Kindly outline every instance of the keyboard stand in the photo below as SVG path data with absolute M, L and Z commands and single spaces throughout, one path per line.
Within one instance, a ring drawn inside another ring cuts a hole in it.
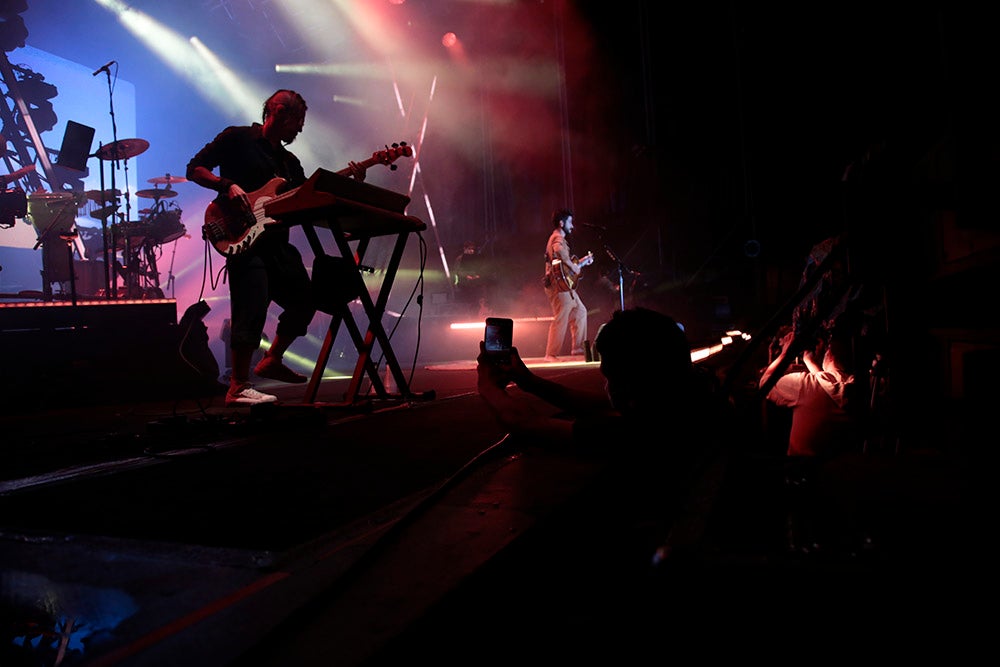
M 393 350 L 381 320 L 410 234 L 426 229 L 426 224 L 414 217 L 338 197 L 326 192 L 308 192 L 310 202 L 308 220 L 302 215 L 282 215 L 281 211 L 265 210 L 269 217 L 301 225 L 315 256 L 328 255 L 315 227 L 325 227 L 329 229 L 340 256 L 360 275 L 361 265 L 373 236 L 395 235 L 393 250 L 375 301 L 367 289 L 361 289 L 359 298 L 369 325 L 363 334 L 348 304 L 336 308 L 331 318 L 316 364 L 306 388 L 305 404 L 316 405 L 316 396 L 341 324 L 345 326 L 358 353 L 358 359 L 343 402 L 323 405 L 348 407 L 366 404 L 372 400 L 405 401 L 434 399 L 434 391 L 417 393 L 412 391 Z M 371 357 L 377 342 L 396 387 L 395 393 L 388 390 Z M 361 386 L 366 374 L 375 393 L 362 395 Z M 357 242 L 357 248 L 352 251 L 351 242 Z M 283 206 L 288 210 L 291 206 L 286 202 Z

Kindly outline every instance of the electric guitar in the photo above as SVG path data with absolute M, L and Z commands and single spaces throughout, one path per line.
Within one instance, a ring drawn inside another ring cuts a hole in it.
M 259 189 L 247 194 L 250 202 L 249 209 L 243 206 L 241 201 L 229 200 L 225 192 L 211 202 L 206 209 L 204 223 L 202 228 L 203 238 L 209 240 L 217 251 L 224 256 L 234 256 L 247 251 L 259 238 L 267 226 L 276 222 L 264 214 L 264 204 L 296 195 L 298 188 L 286 190 L 288 180 L 276 176 Z M 359 168 L 366 169 L 377 164 L 389 165 L 391 169 L 395 169 L 394 162 L 401 156 L 413 156 L 412 147 L 403 142 L 385 150 L 375 152 L 370 158 L 358 163 Z M 344 176 L 351 175 L 351 168 L 347 167 L 335 173 Z
M 555 279 L 556 285 L 559 290 L 564 292 L 575 290 L 579 282 L 580 274 L 575 274 L 570 268 L 566 267 L 560 258 L 552 259 L 552 274 Z M 573 261 L 577 263 L 581 268 L 590 264 L 594 261 L 593 252 L 589 252 L 582 258 L 578 259 L 574 256 Z

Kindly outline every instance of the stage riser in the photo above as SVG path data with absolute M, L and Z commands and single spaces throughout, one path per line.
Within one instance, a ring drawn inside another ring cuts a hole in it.
M 66 329 L 0 332 L 0 341 L 13 358 L 10 363 L 16 368 L 48 372 L 64 370 L 76 373 L 84 372 L 138 375 L 164 366 L 167 359 L 173 360 L 176 356 L 179 340 L 178 327 L 174 325 L 112 333 L 95 329 Z
M 0 307 L 0 343 L 8 353 L 4 372 L 0 377 L 0 390 L 7 399 L 2 409 L 44 409 L 46 405 L 66 404 L 85 405 L 96 401 L 117 400 L 149 400 L 169 396 L 184 397 L 199 396 L 215 389 L 215 378 L 202 377 L 186 363 L 179 351 L 184 337 L 176 318 L 176 305 L 171 299 L 156 302 L 104 303 L 73 306 L 51 305 L 15 308 Z
M 45 331 L 69 329 L 85 329 L 99 331 L 124 337 L 133 332 L 169 327 L 177 325 L 177 312 L 176 301 L 171 299 L 142 301 L 78 301 L 75 306 L 70 302 L 47 303 L 43 302 L 13 303 L 0 303 L 0 332 L 33 331 Z

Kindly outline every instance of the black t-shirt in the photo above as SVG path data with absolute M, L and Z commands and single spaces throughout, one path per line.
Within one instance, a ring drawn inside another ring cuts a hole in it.
M 255 123 L 249 126 L 231 126 L 226 128 L 200 150 L 187 164 L 187 178 L 191 178 L 194 167 L 201 166 L 214 171 L 217 167 L 219 177 L 230 179 L 250 194 L 263 187 L 276 177 L 284 178 L 288 183 L 287 187 L 297 187 L 307 180 L 299 158 L 280 144 L 276 149 L 263 137 L 261 124 Z M 260 240 L 269 239 L 266 243 L 287 241 L 289 237 L 288 228 L 282 225 L 272 225 L 267 227 Z

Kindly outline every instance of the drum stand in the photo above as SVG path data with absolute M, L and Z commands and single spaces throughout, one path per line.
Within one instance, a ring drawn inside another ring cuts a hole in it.
M 160 299 L 164 297 L 164 294 L 160 287 L 159 274 L 156 264 L 156 250 L 157 244 L 151 240 L 147 239 L 142 248 L 144 256 L 145 262 L 142 266 L 145 283 L 145 287 L 143 293 L 144 298 L 153 298 Z
M 139 155 L 149 148 L 149 142 L 143 139 L 118 139 L 113 97 L 114 88 L 109 67 L 103 69 L 106 73 L 113 142 L 106 144 L 101 144 L 96 152 L 89 157 L 96 157 L 103 162 L 111 162 L 111 190 L 115 191 L 115 174 L 119 160 L 123 162 L 125 181 L 125 207 L 126 221 L 130 216 L 130 202 L 128 194 L 128 160 Z M 105 248 L 105 284 L 106 296 L 110 299 L 116 298 L 118 293 L 116 272 L 112 270 L 110 260 L 114 258 L 117 252 L 117 242 L 112 229 L 112 240 L 108 242 L 106 223 L 106 218 L 103 224 Z M 104 164 L 101 165 L 100 186 L 101 193 L 105 191 L 104 174 Z M 125 261 L 131 261 L 126 251 Z M 126 249 L 128 246 L 128 239 L 126 239 Z
M 124 283 L 125 297 L 131 299 L 156 298 L 163 298 L 163 293 L 159 284 L 159 274 L 156 264 L 155 242 L 148 238 L 144 238 L 138 243 L 133 243 L 131 239 L 126 236 L 123 254 L 124 264 L 121 268 Z
M 119 160 L 123 163 L 126 187 L 124 194 L 125 200 L 125 219 L 129 219 L 131 207 L 129 195 L 127 190 L 128 178 L 128 160 L 144 152 L 149 146 L 149 141 L 137 138 L 116 140 L 108 144 L 102 144 L 92 157 L 96 157 L 103 161 L 111 162 L 110 177 L 111 192 L 115 192 L 115 173 Z M 105 252 L 105 290 L 107 298 L 114 299 L 118 297 L 117 273 L 111 269 L 111 263 L 108 259 L 114 259 L 118 246 L 118 240 L 115 233 L 117 226 L 112 224 L 111 236 L 109 241 L 107 226 L 107 219 L 105 215 L 102 219 L 102 228 L 104 236 Z M 100 180 L 100 192 L 105 192 L 104 166 L 102 164 Z M 128 241 L 126 237 L 126 248 L 125 261 L 131 261 L 128 251 Z M 115 137 L 117 133 L 112 120 Z M 114 118 L 113 105 L 112 106 L 112 119 Z
M 168 269 L 168 275 L 166 285 L 167 292 L 169 292 L 171 296 L 170 298 L 174 298 L 174 276 L 172 272 L 176 255 L 176 244 L 174 242 L 171 256 L 171 260 Z
M 78 235 L 77 230 L 73 229 L 69 231 L 61 233 L 59 237 L 65 244 L 69 271 L 69 276 L 71 300 L 73 306 L 77 306 L 77 295 L 74 256 L 74 247 Z
M 77 297 L 74 264 L 74 248 L 78 234 L 75 228 L 56 233 L 56 228 L 61 219 L 55 217 L 38 237 L 34 249 L 42 248 L 42 293 L 44 301 L 53 301 L 52 282 L 63 282 L 55 270 L 58 260 L 55 259 L 58 247 L 54 242 L 56 238 L 62 241 L 66 249 L 66 263 L 71 290 L 71 295 L 73 306 L 77 304 Z

